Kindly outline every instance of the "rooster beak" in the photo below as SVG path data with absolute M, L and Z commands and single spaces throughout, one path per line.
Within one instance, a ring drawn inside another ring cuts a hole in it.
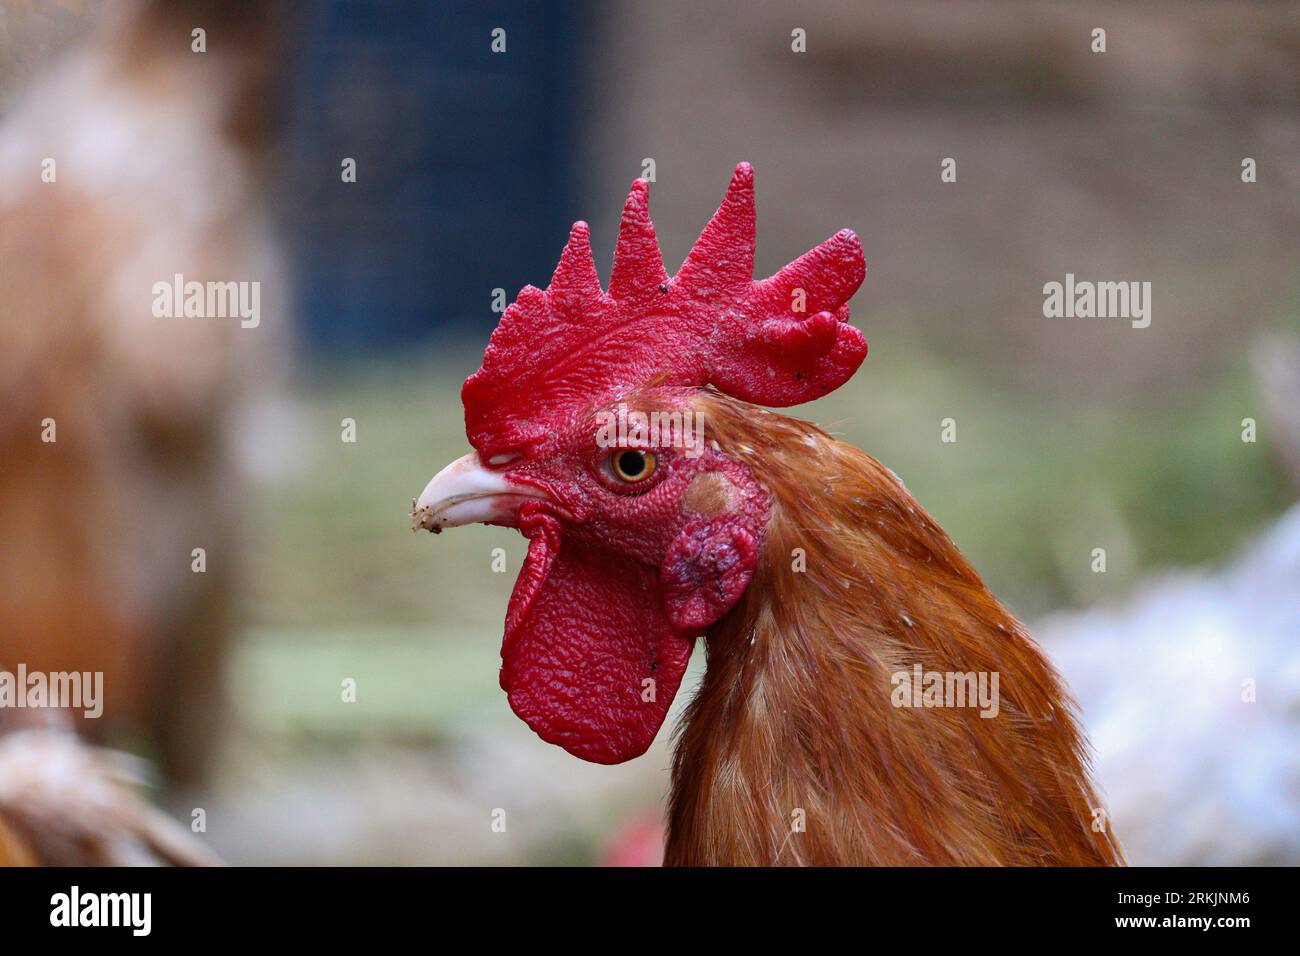
M 499 523 L 508 521 L 516 514 L 520 500 L 528 498 L 547 498 L 545 494 L 536 489 L 508 481 L 502 474 L 485 468 L 474 451 L 444 467 L 427 485 L 419 497 L 413 503 L 413 530 L 423 529 L 438 534 L 443 528 L 475 523 Z

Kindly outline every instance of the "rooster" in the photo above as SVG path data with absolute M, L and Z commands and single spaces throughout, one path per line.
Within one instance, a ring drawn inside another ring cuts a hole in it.
M 1088 749 L 1063 682 L 1031 638 L 889 468 L 813 425 L 768 411 L 819 398 L 845 383 L 867 356 L 866 339 L 848 320 L 848 301 L 866 276 L 862 245 L 845 229 L 766 279 L 752 279 L 756 233 L 753 170 L 741 163 L 723 201 L 674 277 L 667 276 L 648 209 L 648 182 L 634 181 L 624 209 L 608 291 L 600 288 L 585 222 L 575 224 L 548 289 L 525 287 L 505 312 L 462 396 L 472 452 L 438 472 L 414 503 L 414 526 L 431 531 L 478 521 L 518 528 L 530 544 L 507 611 L 500 681 L 514 711 L 543 739 L 589 761 L 613 765 L 645 753 L 664 721 L 698 637 L 705 640 L 707 671 L 685 717 L 673 763 L 665 862 L 671 865 L 1115 865 L 1123 858 L 1089 778 Z M 900 706 L 899 677 L 914 670 L 998 676 L 996 714 L 966 706 Z

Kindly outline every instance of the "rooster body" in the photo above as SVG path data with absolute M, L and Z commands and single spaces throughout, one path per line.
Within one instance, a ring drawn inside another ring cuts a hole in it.
M 648 184 L 636 182 L 626 204 L 608 293 L 599 286 L 584 224 L 576 224 L 548 290 L 525 288 L 505 314 L 463 396 L 472 452 L 436 475 L 416 502 L 415 524 L 429 530 L 478 521 L 517 527 L 531 542 L 507 614 L 501 681 L 513 709 L 544 739 L 590 761 L 615 764 L 646 752 L 666 717 L 697 638 L 707 642 L 708 671 L 689 709 L 674 762 L 666 862 L 679 865 L 871 864 L 1096 865 L 1122 861 L 1087 773 L 1087 751 L 1061 681 L 1022 627 L 990 593 L 949 539 L 885 467 L 813 426 L 766 410 L 817 398 L 844 383 L 865 359 L 867 343 L 848 321 L 848 301 L 866 274 L 861 244 L 845 229 L 768 279 L 753 281 L 754 213 L 752 168 L 741 164 L 719 209 L 674 278 L 666 276 L 647 206 Z M 996 713 L 965 706 L 898 707 L 893 679 L 916 666 L 930 672 L 992 674 L 1001 680 Z
M 690 708 L 675 759 L 666 861 L 671 864 L 1091 865 L 1116 863 L 1120 855 L 1109 833 L 1092 829 L 1102 805 L 1088 781 L 1086 748 L 1062 682 L 1018 622 L 991 594 L 945 533 L 913 499 L 896 476 L 873 458 L 808 424 L 712 393 L 695 399 L 715 441 L 760 474 L 773 502 L 760 558 L 746 594 L 707 636 L 707 674 Z M 1000 713 L 989 719 L 972 707 L 896 708 L 890 698 L 891 677 L 918 663 L 939 672 L 988 672 L 1000 674 Z M 806 555 L 806 570 L 791 571 L 800 548 Z

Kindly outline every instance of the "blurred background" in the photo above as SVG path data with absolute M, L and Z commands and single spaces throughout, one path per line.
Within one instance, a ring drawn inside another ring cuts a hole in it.
M 872 349 L 859 375 L 834 395 L 798 410 L 891 466 L 1054 657 L 1080 699 L 1116 830 L 1134 863 L 1300 863 L 1300 331 L 1296 260 L 1300 220 L 1300 5 L 1293 3 L 814 2 L 549 4 L 331 0 L 300 4 L 0 0 L 0 525 L 0 665 L 106 671 L 108 713 L 81 737 L 144 757 L 157 769 L 145 793 L 183 821 L 204 808 L 207 844 L 232 863 L 588 863 L 653 861 L 671 751 L 668 729 L 646 757 L 614 768 L 589 765 L 535 739 L 496 686 L 505 607 L 525 549 L 517 533 L 475 526 L 437 539 L 409 533 L 408 503 L 437 469 L 466 450 L 459 391 L 495 326 L 494 297 L 548 281 L 573 220 L 587 219 L 604 278 L 631 179 L 653 177 L 652 210 L 670 271 L 718 204 L 736 161 L 755 164 L 759 213 L 757 273 L 767 275 L 845 225 L 861 234 L 869 272 L 852 310 Z M 262 321 L 152 318 L 149 287 L 174 275 L 262 282 Z M 1079 279 L 1150 281 L 1153 322 L 1043 318 L 1043 283 Z M 58 443 L 40 441 L 44 418 L 57 420 Z M 959 440 L 940 442 L 941 420 L 952 417 Z M 956 183 L 940 182 L 943 159 L 956 159 Z M 495 808 L 507 810 L 507 832 L 490 829 Z M 507 551 L 507 572 L 491 572 L 496 547 Z

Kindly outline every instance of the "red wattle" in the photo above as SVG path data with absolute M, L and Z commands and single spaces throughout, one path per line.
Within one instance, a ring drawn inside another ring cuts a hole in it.
M 507 692 L 512 709 L 543 739 L 593 763 L 614 764 L 639 756 L 648 749 L 664 720 L 689 661 L 695 635 L 676 630 L 667 619 L 657 570 L 616 554 L 574 541 L 560 542 L 557 534 L 533 532 L 527 558 L 512 596 L 502 650 L 501 687 Z

